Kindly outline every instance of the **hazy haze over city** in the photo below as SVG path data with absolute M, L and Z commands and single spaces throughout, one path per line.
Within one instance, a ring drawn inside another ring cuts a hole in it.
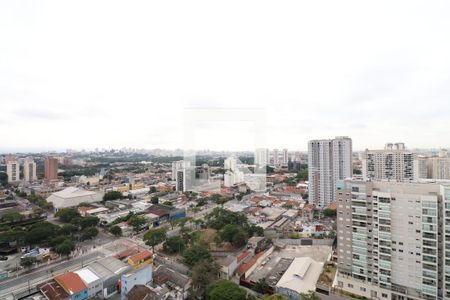
M 0 6 L 0 135 L 3 149 L 52 149 L 109 147 L 168 148 L 183 148 L 183 113 L 186 108 L 261 108 L 266 110 L 267 130 L 267 146 L 305 150 L 309 139 L 346 135 L 352 138 L 355 151 L 367 148 L 382 148 L 385 142 L 403 141 L 409 147 L 448 147 L 450 134 L 450 34 L 450 3 L 446 1 L 385 1 L 369 2 L 355 1 L 303 2 L 231 1 L 219 3 L 210 1 L 138 1 L 129 3 L 110 1 L 41 1 L 37 2 L 1 1 Z M 234 125 L 214 124 L 199 131 L 202 148 L 233 150 L 252 149 L 248 139 L 251 129 Z

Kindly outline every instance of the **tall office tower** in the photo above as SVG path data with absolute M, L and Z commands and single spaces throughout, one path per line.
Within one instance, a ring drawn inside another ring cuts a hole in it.
M 401 182 L 344 180 L 337 183 L 337 196 L 338 274 L 336 282 L 337 288 L 372 299 L 434 299 L 450 299 L 450 260 L 445 258 L 450 256 L 450 232 L 447 221 L 450 225 L 450 186 L 436 183 L 413 183 Z
M 280 164 L 284 166 L 287 166 L 289 161 L 288 153 L 288 149 L 283 149 L 282 152 L 282 158 Z
M 44 167 L 45 171 L 44 178 L 46 182 L 56 181 L 58 178 L 58 159 L 54 158 L 46 158 L 44 163 Z
M 384 150 L 368 150 L 367 148 L 363 154 L 362 163 L 363 180 L 383 180 L 406 181 L 414 180 L 414 154 L 410 151 L 406 150 L 404 143 L 395 143 L 397 144 L 387 143 Z
M 450 158 L 446 157 L 431 157 L 433 158 L 429 158 L 428 164 L 429 178 L 433 179 L 444 180 L 449 180 L 450 178 Z
M 414 159 L 414 164 L 413 162 L 414 168 L 414 174 L 413 176 L 414 180 L 422 179 L 426 179 L 429 178 L 429 172 L 428 168 L 429 168 L 428 158 L 421 155 L 417 155 Z
M 29 158 L 24 159 L 23 168 L 24 180 L 28 182 L 32 182 L 37 180 L 36 171 L 36 164 L 33 159 Z
M 265 167 L 268 165 L 269 161 L 269 152 L 267 148 L 259 148 L 255 150 L 255 165 L 258 167 Z
M 8 178 L 8 182 L 11 183 L 16 182 L 20 180 L 20 166 L 18 161 L 17 160 L 9 159 L 8 160 L 6 163 L 7 174 Z
M 327 207 L 334 199 L 336 181 L 346 179 L 352 177 L 352 142 L 350 138 L 346 137 L 336 137 L 335 139 L 325 140 L 313 140 L 308 142 L 308 148 L 309 190 L 309 201 L 321 208 Z
M 183 192 L 187 190 L 186 179 L 187 181 L 187 168 L 191 166 L 189 161 L 179 160 L 181 161 L 174 161 L 172 164 L 172 180 L 176 180 L 176 191 L 181 191 Z
M 279 163 L 279 153 L 278 149 L 273 149 L 271 155 L 271 164 L 275 166 L 277 166 Z
M 296 151 L 292 156 L 292 161 L 295 162 L 301 162 L 301 153 L 298 151 Z

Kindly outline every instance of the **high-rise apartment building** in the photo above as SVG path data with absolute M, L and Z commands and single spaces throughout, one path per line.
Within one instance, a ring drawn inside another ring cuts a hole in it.
M 450 185 L 435 183 L 417 183 L 378 181 L 364 181 L 345 180 L 337 183 L 337 200 L 338 274 L 335 287 L 371 299 L 392 299 L 396 300 L 419 299 L 450 299 L 450 258 L 450 226 Z
M 309 190 L 309 201 L 322 208 L 327 207 L 331 202 L 335 200 L 335 186 L 337 181 L 352 177 L 352 140 L 347 137 L 336 137 L 335 139 L 323 140 L 315 140 L 309 141 L 308 146 Z
M 362 174 L 364 180 L 382 180 L 405 181 L 410 181 L 414 180 L 414 154 L 410 151 L 406 150 L 404 143 L 395 143 L 397 144 L 387 143 L 384 150 L 365 150 L 362 159 Z
M 427 179 L 446 180 L 450 180 L 450 157 L 448 157 L 447 151 L 448 150 L 444 149 L 440 151 L 438 156 L 428 157 L 421 155 L 417 156 L 414 161 L 414 179 Z
M 46 158 L 44 164 L 44 178 L 46 182 L 50 182 L 55 181 L 58 179 L 58 159 L 54 158 Z
M 9 159 L 8 160 L 6 163 L 7 174 L 8 178 L 8 182 L 11 183 L 16 182 L 20 180 L 20 166 L 18 161 L 17 160 Z
M 36 171 L 36 164 L 33 159 L 29 158 L 26 158 L 23 163 L 23 168 L 24 180 L 28 182 L 32 182 L 37 180 Z
M 269 152 L 269 149 L 264 148 L 260 148 L 255 150 L 255 164 L 258 166 L 271 165 L 276 167 L 283 166 L 287 166 L 289 161 L 288 150 L 289 149 L 282 149 L 281 151 L 278 149 L 273 149 L 273 150 Z
M 172 164 L 172 180 L 176 180 L 176 191 L 186 192 L 187 188 L 187 183 L 186 185 L 188 171 L 190 171 L 186 169 L 190 168 L 190 162 L 188 161 L 181 160 L 179 161 L 174 161 Z
M 255 165 L 260 168 L 263 167 L 265 168 L 269 163 L 269 150 L 266 148 L 257 148 L 255 152 Z

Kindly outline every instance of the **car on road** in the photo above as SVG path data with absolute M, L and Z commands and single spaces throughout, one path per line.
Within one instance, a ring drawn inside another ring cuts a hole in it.
M 8 257 L 6 256 L 0 256 L 0 261 L 4 261 L 8 260 Z

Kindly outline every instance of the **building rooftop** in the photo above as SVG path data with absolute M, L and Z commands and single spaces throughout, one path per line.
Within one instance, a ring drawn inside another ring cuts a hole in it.
M 85 268 L 81 269 L 73 272 L 77 274 L 78 274 L 83 281 L 87 284 L 89 284 L 96 281 L 100 279 L 96 274 L 87 268 Z
M 62 300 L 69 299 L 69 294 L 65 291 L 63 287 L 62 287 L 54 280 L 50 281 L 38 286 L 41 292 L 47 299 L 54 300 Z
M 71 295 L 76 294 L 86 289 L 87 287 L 79 275 L 73 272 L 68 272 L 64 273 L 53 278 L 58 283 Z
M 130 260 L 135 264 L 136 264 L 143 260 L 149 259 L 153 257 L 153 253 L 148 250 L 143 250 L 145 251 L 142 251 L 129 257 L 129 261 Z
M 278 287 L 285 288 L 292 290 L 298 293 L 306 293 L 310 291 L 315 291 L 317 282 L 319 278 L 323 268 L 323 263 L 316 262 L 316 261 L 309 257 L 296 257 L 293 261 L 289 267 L 279 281 L 276 286 Z

